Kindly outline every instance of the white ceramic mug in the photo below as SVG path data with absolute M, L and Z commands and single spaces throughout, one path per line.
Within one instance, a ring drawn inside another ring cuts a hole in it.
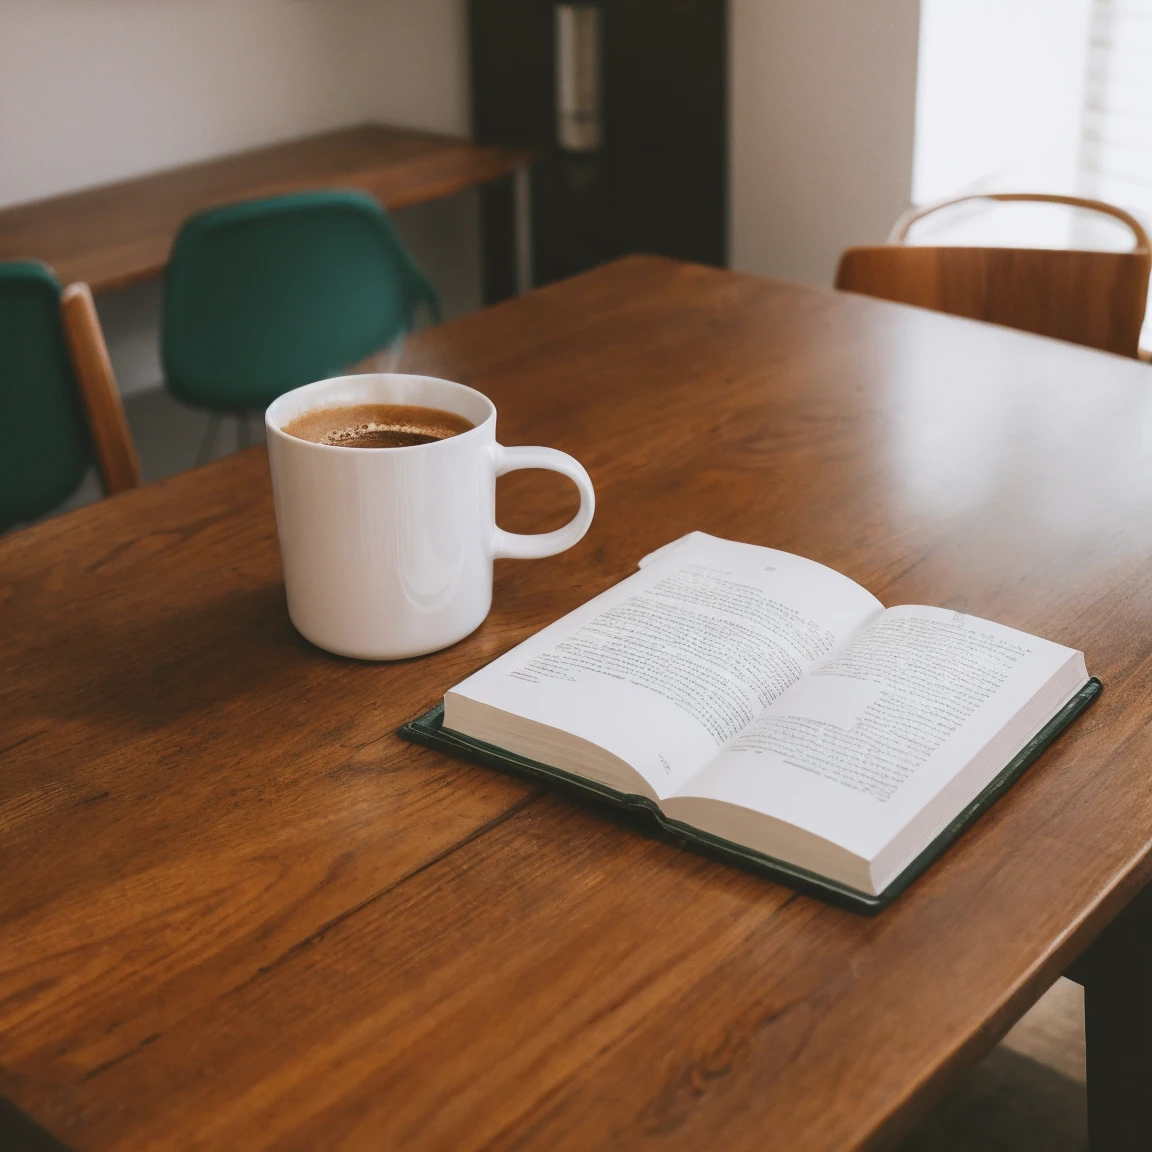
M 396 374 L 342 376 L 286 392 L 266 410 L 266 429 L 289 614 L 296 628 L 312 643 L 337 654 L 365 659 L 397 659 L 431 652 L 455 643 L 480 626 L 491 606 L 494 558 L 541 558 L 569 549 L 584 536 L 594 515 L 594 491 L 586 470 L 570 455 L 545 447 L 504 447 L 495 442 L 496 408 L 485 395 L 464 385 L 430 377 Z M 371 403 L 408 404 L 451 411 L 473 423 L 471 430 L 433 443 L 397 448 L 350 448 L 309 442 L 284 433 L 283 427 L 301 414 L 317 408 Z M 524 468 L 549 469 L 569 477 L 580 490 L 580 510 L 564 528 L 538 535 L 509 534 L 495 525 L 495 480 L 501 474 Z

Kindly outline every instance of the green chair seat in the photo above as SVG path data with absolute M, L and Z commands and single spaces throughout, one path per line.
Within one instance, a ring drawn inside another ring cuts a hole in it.
M 328 190 L 301 193 L 214 208 L 188 219 L 176 239 L 166 274 L 162 334 L 162 354 L 167 387 L 178 398 L 196 407 L 231 413 L 264 408 L 285 391 L 339 373 L 385 346 L 410 329 L 419 306 L 426 305 L 436 321 L 440 314 L 438 296 L 404 249 L 381 205 L 371 196 L 355 191 Z
M 61 314 L 61 286 L 49 268 L 35 261 L 0 262 L 0 424 L 6 441 L 0 455 L 0 532 L 18 523 L 34 520 L 58 506 L 76 491 L 94 459 L 83 403 L 66 344 Z

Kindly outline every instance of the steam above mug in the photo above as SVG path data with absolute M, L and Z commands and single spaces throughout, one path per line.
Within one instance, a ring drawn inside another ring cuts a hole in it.
M 281 396 L 268 408 L 265 420 L 288 608 L 294 626 L 313 644 L 340 655 L 376 660 L 412 657 L 447 647 L 474 631 L 489 613 L 492 594 L 492 563 L 495 558 L 545 558 L 570 548 L 584 536 L 594 516 L 594 491 L 586 470 L 570 455 L 545 447 L 504 447 L 495 442 L 496 410 L 490 399 L 474 389 L 442 379 L 402 374 L 370 374 L 335 378 L 304 386 Z M 407 447 L 367 448 L 312 442 L 283 431 L 290 422 L 321 408 L 372 405 L 414 405 L 454 413 L 474 426 L 456 435 Z M 556 531 L 534 535 L 509 534 L 495 525 L 495 480 L 501 474 L 523 468 L 552 469 L 572 479 L 580 493 L 580 509 L 571 521 Z

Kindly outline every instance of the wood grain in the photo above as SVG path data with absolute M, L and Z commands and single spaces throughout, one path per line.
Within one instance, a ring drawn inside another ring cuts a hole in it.
M 1150 251 L 1125 252 L 886 245 L 848 249 L 841 257 L 835 285 L 840 289 L 1015 328 L 1137 358 L 1152 265 Z
M 112 495 L 139 485 L 141 476 L 138 454 L 127 421 L 99 318 L 89 285 L 74 282 L 64 289 L 61 296 L 62 322 L 73 368 L 83 401 L 98 467 L 106 494 Z
M 259 448 L 12 535 L 0 546 L 0 1093 L 76 1149 L 752 1149 L 827 1150 L 886 1146 L 971 1066 L 1143 886 L 1151 874 L 1152 542 L 1152 391 L 1147 367 L 1073 346 L 888 303 L 638 257 L 413 337 L 404 367 L 469 382 L 497 401 L 502 443 L 546 443 L 578 456 L 598 487 L 598 518 L 576 549 L 545 561 L 499 563 L 493 612 L 476 634 L 444 653 L 389 666 L 342 661 L 311 648 L 292 631 L 284 608 L 265 453 Z M 393 731 L 463 676 L 630 572 L 644 552 L 694 528 L 799 552 L 844 571 L 890 603 L 939 603 L 1081 647 L 1107 689 L 1095 707 L 891 909 L 869 921 L 656 841 L 635 824 L 399 740 Z M 500 481 L 501 524 L 516 531 L 552 527 L 572 511 L 562 480 L 521 472 Z
M 162 272 L 178 228 L 189 215 L 218 204 L 322 187 L 352 187 L 372 193 L 391 211 L 434 199 L 507 175 L 532 161 L 532 155 L 521 150 L 475 144 L 463 139 L 372 124 L 366 124 L 232 155 L 0 211 L 0 259 L 29 257 L 51 264 L 62 281 L 84 280 L 97 292 L 126 287 Z

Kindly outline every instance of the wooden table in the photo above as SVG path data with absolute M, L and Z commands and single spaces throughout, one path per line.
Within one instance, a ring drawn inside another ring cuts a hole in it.
M 0 210 L 0 259 L 35 258 L 51 264 L 64 282 L 87 281 L 95 292 L 124 288 L 162 272 L 178 228 L 189 215 L 218 204 L 322 187 L 353 187 L 372 193 L 390 210 L 415 205 L 506 176 L 514 177 L 514 257 L 518 288 L 530 287 L 531 266 L 528 169 L 533 157 L 523 150 L 477 145 L 463 139 L 368 124 L 244 152 L 139 178 Z
M 0 1094 L 73 1149 L 827 1149 L 884 1146 L 920 1116 L 1107 927 L 1087 957 L 1092 1133 L 1099 1149 L 1147 1147 L 1148 949 L 1144 896 L 1116 919 L 1149 878 L 1152 822 L 1152 376 L 1140 363 L 901 306 L 649 258 L 635 258 L 425 333 L 409 343 L 413 368 L 463 379 L 496 399 L 503 442 L 553 444 L 585 462 L 599 491 L 597 520 L 580 546 L 552 560 L 499 563 L 494 610 L 478 633 L 446 652 L 390 666 L 336 659 L 303 643 L 286 616 L 265 455 L 261 447 L 14 534 L 0 543 Z M 863 919 L 650 838 L 632 825 L 523 782 L 401 742 L 393 731 L 466 674 L 629 573 L 643 553 L 694 528 L 799 552 L 845 571 L 890 603 L 946 604 L 1080 647 L 1107 688 L 1098 704 L 892 908 Z M 568 518 L 576 500 L 559 478 L 523 472 L 501 480 L 502 523 L 516 531 L 549 528 Z

